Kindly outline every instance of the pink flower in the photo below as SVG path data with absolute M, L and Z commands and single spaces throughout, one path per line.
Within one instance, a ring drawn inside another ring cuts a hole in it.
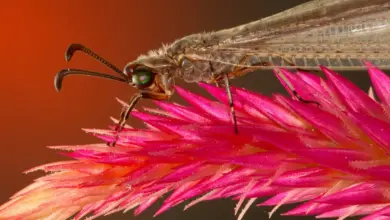
M 221 102 L 212 101 L 178 87 L 176 91 L 189 102 L 190 107 L 164 102 L 155 102 L 162 110 L 135 111 L 132 116 L 142 119 L 148 126 L 147 130 L 128 127 L 121 133 L 117 147 L 107 147 L 104 143 L 81 146 L 63 146 L 54 148 L 69 150 L 65 153 L 74 160 L 43 165 L 28 171 L 42 170 L 50 172 L 12 197 L 9 202 L 0 207 L 0 219 L 65 219 L 77 213 L 76 220 L 90 213 L 95 217 L 123 210 L 135 209 L 135 214 L 141 213 L 163 195 L 173 191 L 156 214 L 160 214 L 178 204 L 193 199 L 186 208 L 203 201 L 230 197 L 237 200 L 236 213 L 240 219 L 251 205 L 274 206 L 274 210 L 281 205 L 304 202 L 283 215 L 311 215 L 319 217 L 334 217 L 363 216 L 364 220 L 375 220 L 390 219 L 390 79 L 378 69 L 368 64 L 369 72 L 379 101 L 375 100 L 350 82 L 331 70 L 322 67 L 327 79 L 301 72 L 293 74 L 285 70 L 281 70 L 304 99 L 318 101 L 320 106 L 307 104 L 278 95 L 268 97 L 238 88 L 232 88 L 239 126 L 239 135 L 234 134 L 224 89 L 205 84 L 199 84 Z M 86 130 L 105 141 L 112 140 L 115 133 L 111 130 Z M 268 196 L 273 197 L 259 204 L 255 199 Z

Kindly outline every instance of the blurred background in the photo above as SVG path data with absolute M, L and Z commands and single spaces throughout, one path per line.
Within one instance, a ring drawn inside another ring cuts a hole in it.
M 0 8 L 0 24 L 1 28 L 0 41 L 0 101 L 0 126 L 1 150 L 0 170 L 1 176 L 0 203 L 4 203 L 10 196 L 30 183 L 35 178 L 43 174 L 39 172 L 26 175 L 21 173 L 34 166 L 63 159 L 58 153 L 45 147 L 59 145 L 96 143 L 97 139 L 84 133 L 80 128 L 106 128 L 111 125 L 110 116 L 119 116 L 120 106 L 114 97 L 127 101 L 135 90 L 121 83 L 88 77 L 70 77 L 65 80 L 61 94 L 56 92 L 53 85 L 54 76 L 61 69 L 71 67 L 106 72 L 110 71 L 101 64 L 81 53 L 77 53 L 70 63 L 64 61 L 64 51 L 70 43 L 81 43 L 90 48 L 121 68 L 129 61 L 136 59 L 138 55 L 192 33 L 228 28 L 264 17 L 305 2 L 304 0 L 196 0 L 189 1 L 177 0 L 152 1 L 136 0 L 123 0 L 105 1 L 101 0 L 33 1 L 21 1 L 2 1 Z M 234 201 L 223 200 L 202 203 L 184 212 L 181 205 L 155 218 L 156 220 L 173 219 L 220 219 L 233 220 Z M 272 72 L 262 71 L 253 73 L 234 81 L 232 85 L 236 85 L 267 94 L 284 92 Z M 151 219 L 159 204 L 157 204 L 144 213 L 135 218 L 131 212 L 112 215 L 101 219 Z M 252 207 L 247 214 L 245 220 L 266 219 L 271 208 Z M 367 92 L 369 81 L 367 73 L 354 72 L 346 75 Z M 199 93 L 204 94 L 196 84 L 186 84 L 180 81 L 178 84 Z M 281 217 L 275 214 L 273 219 L 314 219 L 308 218 Z M 151 101 L 142 101 L 141 105 L 152 106 Z M 131 124 L 136 125 L 141 123 L 133 119 Z M 181 101 L 174 96 L 173 101 Z M 282 208 L 278 213 L 286 209 Z

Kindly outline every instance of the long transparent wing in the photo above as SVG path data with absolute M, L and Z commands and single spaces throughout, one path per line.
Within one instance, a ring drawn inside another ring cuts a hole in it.
M 269 68 L 277 66 L 310 69 L 315 69 L 320 65 L 328 66 L 334 69 L 349 70 L 365 68 L 361 61 L 366 60 L 383 69 L 390 69 L 390 0 L 315 0 L 263 19 L 248 24 L 214 33 L 216 38 L 221 39 L 217 45 L 212 45 L 196 53 L 197 58 L 228 65 L 247 67 L 267 64 Z

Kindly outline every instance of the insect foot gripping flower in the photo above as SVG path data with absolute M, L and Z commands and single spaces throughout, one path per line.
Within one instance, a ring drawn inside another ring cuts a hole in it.
M 326 79 L 298 71 L 295 75 L 282 69 L 280 73 L 285 76 L 304 99 L 317 101 L 320 105 L 307 104 L 278 95 L 268 97 L 238 88 L 232 88 L 239 125 L 239 135 L 234 135 L 224 89 L 205 84 L 199 84 L 220 101 L 212 101 L 180 88 L 176 88 L 178 93 L 189 102 L 191 106 L 184 106 L 163 102 L 155 102 L 162 110 L 134 111 L 132 115 L 142 120 L 148 125 L 147 130 L 127 127 L 119 135 L 118 146 L 108 147 L 102 144 L 54 147 L 69 151 L 65 154 L 75 159 L 44 165 L 28 171 L 43 170 L 49 173 L 13 196 L 9 202 L 0 207 L 0 219 L 65 219 L 75 215 L 75 219 L 90 218 L 133 209 L 136 215 L 144 211 L 164 194 L 171 193 L 156 214 L 160 214 L 179 203 L 187 202 L 186 208 L 203 201 L 230 197 L 237 201 L 235 213 L 240 220 L 251 205 L 275 206 L 270 215 L 282 204 L 301 203 L 283 215 L 334 217 L 362 216 L 364 220 L 390 219 L 390 79 L 378 69 L 367 64 L 379 102 L 333 71 L 322 67 Z M 87 130 L 106 142 L 115 137 L 113 130 L 93 130 Z M 267 201 L 260 201 L 259 197 L 270 197 Z

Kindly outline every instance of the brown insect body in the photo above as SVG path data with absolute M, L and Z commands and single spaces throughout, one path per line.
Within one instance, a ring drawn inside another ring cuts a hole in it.
M 147 55 L 142 55 L 128 66 L 136 64 L 145 66 L 162 76 L 163 81 L 156 81 L 157 84 L 161 85 L 167 95 L 172 95 L 174 78 L 181 78 L 188 82 L 199 82 L 214 83 L 220 81 L 225 73 L 231 78 L 241 76 L 256 69 L 260 69 L 280 67 L 292 67 L 310 70 L 317 69 L 319 65 L 329 66 L 334 69 L 349 70 L 365 69 L 362 59 L 369 60 L 382 69 L 390 69 L 390 3 L 386 0 L 367 1 L 363 0 L 318 0 L 306 3 L 266 18 L 233 28 L 209 33 L 194 34 L 178 40 L 157 50 L 150 51 Z

